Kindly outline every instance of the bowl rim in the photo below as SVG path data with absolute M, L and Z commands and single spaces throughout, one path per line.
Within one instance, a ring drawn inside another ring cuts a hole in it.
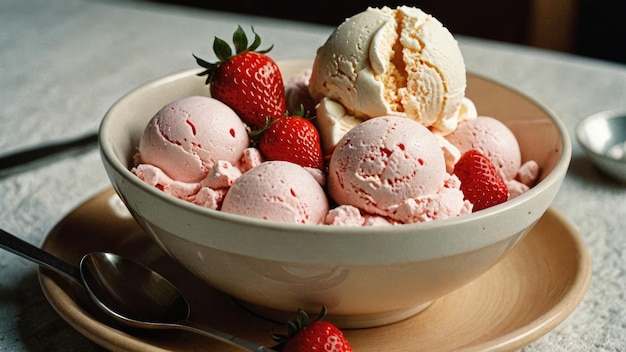
M 384 232 L 377 226 L 361 227 L 337 226 L 312 224 L 289 224 L 252 218 L 240 215 L 227 213 L 203 207 L 175 197 L 165 193 L 147 184 L 134 175 L 115 155 L 114 147 L 109 143 L 108 132 L 115 112 L 126 100 L 144 91 L 170 82 L 197 74 L 202 69 L 194 68 L 183 70 L 168 74 L 141 84 L 120 97 L 106 112 L 99 126 L 98 137 L 101 158 L 107 163 L 120 175 L 143 191 L 164 201 L 202 216 L 217 217 L 222 221 L 233 222 L 245 226 L 246 225 L 283 231 L 296 231 L 301 232 L 363 234 L 384 233 L 385 236 L 392 232 L 408 230 L 420 231 L 476 221 L 505 212 L 521 203 L 540 194 L 555 184 L 561 182 L 565 175 L 571 162 L 572 148 L 571 140 L 564 122 L 547 106 L 526 94 L 512 87 L 488 77 L 468 71 L 467 74 L 499 86 L 520 96 L 538 107 L 555 125 L 561 140 L 561 154 L 552 171 L 543 179 L 529 190 L 521 195 L 498 205 L 470 214 L 446 219 L 394 226 L 386 226 Z M 285 60 L 276 62 L 280 65 L 286 63 L 310 62 L 310 60 Z
M 588 127 L 592 124 L 598 121 L 605 121 L 617 119 L 622 119 L 626 121 L 626 107 L 622 108 L 616 108 L 599 111 L 588 116 L 579 121 L 575 129 L 577 141 L 584 151 L 596 158 L 609 162 L 612 162 L 620 164 L 626 164 L 625 159 L 616 159 L 591 147 L 589 143 L 589 134 Z M 625 140 L 622 142 L 626 142 L 626 138 Z

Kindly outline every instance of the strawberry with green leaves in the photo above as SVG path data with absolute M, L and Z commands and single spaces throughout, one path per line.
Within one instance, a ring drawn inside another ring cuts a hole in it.
M 321 170 L 324 166 L 324 162 L 319 132 L 314 125 L 309 119 L 295 113 L 290 115 L 272 120 L 268 122 L 264 129 L 255 132 L 254 134 L 260 134 L 258 142 L 258 147 L 261 153 L 266 160 L 279 160 L 292 162 L 304 167 L 316 168 Z
M 489 159 L 481 153 L 475 150 L 469 150 L 463 154 L 457 163 L 455 164 L 453 173 L 458 177 L 461 182 L 460 188 L 464 195 L 465 199 L 469 200 L 473 205 L 473 211 L 477 211 L 505 202 L 508 198 L 508 190 L 504 181 Z
M 267 118 L 276 118 L 284 115 L 286 110 L 283 80 L 278 66 L 270 57 L 265 54 L 271 50 L 273 46 L 265 50 L 257 50 L 261 43 L 259 35 L 252 29 L 254 40 L 252 44 L 248 46 L 248 37 L 239 25 L 232 38 L 235 50 L 234 55 L 229 44 L 219 38 L 214 38 L 213 49 L 219 61 L 214 63 L 208 62 L 194 55 L 196 63 L 207 69 L 197 75 L 202 76 L 207 75 L 206 83 L 210 85 L 210 92 L 212 97 L 221 101 L 232 108 L 240 117 L 243 121 L 253 128 L 262 128 L 266 123 Z
M 298 309 L 297 320 L 289 322 L 287 326 L 288 331 L 286 335 L 274 335 L 274 339 L 280 343 L 274 349 L 284 352 L 308 352 L 312 351 L 327 352 L 351 352 L 352 348 L 343 333 L 338 327 L 331 323 L 323 320 L 327 312 L 325 305 L 319 316 L 313 321 L 309 321 L 308 314 L 301 309 Z

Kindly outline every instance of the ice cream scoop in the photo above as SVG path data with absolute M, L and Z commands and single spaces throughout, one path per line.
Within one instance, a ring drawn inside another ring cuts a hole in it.
M 318 102 L 325 97 L 338 101 L 347 109 L 349 114 L 359 118 L 367 118 L 389 115 L 405 116 L 426 126 L 433 127 L 445 132 L 453 130 L 458 122 L 455 115 L 460 106 L 466 88 L 466 75 L 464 61 L 457 43 L 449 31 L 436 19 L 417 8 L 401 6 L 394 9 L 388 7 L 370 8 L 348 19 L 335 29 L 323 46 L 319 48 L 313 65 L 309 88 L 310 95 Z
M 402 223 L 419 222 L 454 216 L 469 212 L 471 206 L 465 202 L 457 180 L 446 172 L 445 159 L 438 142 L 428 129 L 415 121 L 397 116 L 384 116 L 368 120 L 355 127 L 343 136 L 333 153 L 329 164 L 328 185 L 328 193 L 339 205 L 351 205 L 371 214 L 381 215 Z
M 529 190 L 538 178 L 540 170 L 538 164 L 533 160 L 528 160 L 522 163 L 522 158 L 519 144 L 513 132 L 503 123 L 495 118 L 479 115 L 476 119 L 462 122 L 455 131 L 445 137 L 451 147 L 447 150 L 456 149 L 460 155 L 472 149 L 476 150 L 488 157 L 505 182 L 509 192 L 509 200 Z M 453 167 L 450 157 L 447 161 L 448 168 Z
M 181 182 L 198 182 L 204 178 L 217 160 L 227 161 L 234 165 L 241 159 L 243 152 L 249 145 L 249 140 L 246 128 L 244 124 L 233 110 L 223 103 L 213 98 L 202 96 L 190 96 L 169 103 L 156 113 L 146 127 L 139 145 L 139 155 L 141 163 L 150 164 L 159 168 L 171 178 Z
M 322 186 L 312 174 L 304 168 L 294 163 L 283 161 L 266 161 L 244 173 L 231 186 L 223 201 L 221 211 L 250 217 L 287 223 L 310 224 L 321 224 L 328 211 L 328 202 Z
M 500 173 L 505 181 L 514 179 L 521 165 L 521 152 L 516 137 L 508 127 L 498 120 L 494 118 L 485 116 L 480 116 L 475 119 L 461 123 L 454 132 L 446 136 L 446 139 L 457 148 L 461 154 L 471 149 L 475 149 L 489 158 L 491 162 Z

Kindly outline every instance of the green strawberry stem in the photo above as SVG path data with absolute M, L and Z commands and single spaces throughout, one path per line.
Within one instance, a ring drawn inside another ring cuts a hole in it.
M 272 334 L 273 339 L 278 343 L 278 348 L 284 345 L 288 340 L 294 336 L 300 331 L 306 327 L 311 323 L 323 320 L 327 314 L 327 309 L 325 305 L 323 305 L 320 312 L 314 321 L 310 321 L 308 314 L 304 310 L 299 308 L 297 312 L 296 320 L 287 322 L 287 334 Z
M 212 63 L 200 58 L 194 54 L 192 54 L 198 65 L 206 69 L 206 70 L 196 75 L 201 76 L 207 75 L 206 84 L 209 84 L 211 78 L 216 69 L 223 63 L 231 59 L 232 57 L 242 53 L 248 51 L 264 54 L 273 49 L 273 45 L 264 50 L 256 50 L 261 44 L 261 39 L 252 26 L 251 29 L 254 35 L 254 40 L 250 46 L 248 46 L 248 38 L 241 26 L 239 24 L 233 35 L 232 39 L 235 50 L 234 55 L 230 45 L 225 41 L 217 37 L 214 38 L 213 47 L 214 52 L 219 61 Z
M 266 119 L 265 125 L 262 128 L 250 130 L 248 134 L 250 138 L 255 139 L 262 135 L 270 126 L 272 124 L 279 120 L 281 118 L 276 118 L 272 119 L 268 116 Z M 309 120 L 314 120 L 315 116 L 311 117 L 307 117 L 304 111 L 304 107 L 301 103 L 300 109 L 291 113 L 286 111 L 284 117 L 291 116 L 297 116 L 305 118 Z
M 262 128 L 258 129 L 251 129 L 248 134 L 251 139 L 255 140 L 259 137 L 269 128 L 271 124 L 277 121 L 279 119 L 272 119 L 268 116 L 266 119 L 266 123 L 265 124 Z

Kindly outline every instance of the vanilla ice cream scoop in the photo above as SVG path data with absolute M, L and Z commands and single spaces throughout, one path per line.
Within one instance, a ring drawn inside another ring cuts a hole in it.
M 456 113 L 465 94 L 466 76 L 464 61 L 457 42 L 446 28 L 436 19 L 417 8 L 401 6 L 394 9 L 388 7 L 370 8 L 348 19 L 335 29 L 324 45 L 319 48 L 313 66 L 309 86 L 310 95 L 318 102 L 325 97 L 338 101 L 354 116 L 364 119 L 386 115 L 394 115 L 406 117 L 444 132 L 449 132 L 456 128 Z

